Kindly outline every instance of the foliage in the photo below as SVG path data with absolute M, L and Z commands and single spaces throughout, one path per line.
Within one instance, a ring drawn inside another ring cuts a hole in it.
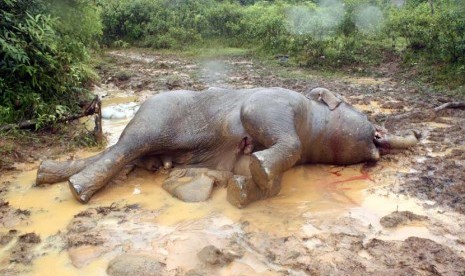
M 431 81 L 440 81 L 451 84 L 451 80 L 458 85 L 463 84 L 463 77 L 465 73 L 465 6 L 463 1 L 435 1 L 433 7 L 429 1 L 410 0 L 405 7 L 395 8 L 390 11 L 389 20 L 386 25 L 386 30 L 394 37 L 406 38 L 407 46 L 403 53 L 404 60 L 411 65 L 420 64 L 419 68 L 423 75 L 428 76 Z
M 91 70 L 84 64 L 88 56 L 86 44 L 90 44 L 93 36 L 98 35 L 98 31 L 84 28 L 82 31 L 67 19 L 54 17 L 50 11 L 50 2 L 38 0 L 31 1 L 25 0 L 5 0 L 0 5 L 0 124 L 11 123 L 34 118 L 37 122 L 37 128 L 61 118 L 77 108 L 80 98 L 87 93 L 83 86 L 91 74 Z M 69 0 L 68 3 L 78 3 L 84 8 L 92 9 L 82 1 L 75 1 Z

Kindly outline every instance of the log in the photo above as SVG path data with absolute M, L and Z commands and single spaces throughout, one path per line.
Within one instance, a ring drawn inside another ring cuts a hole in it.
M 100 127 L 100 133 L 101 131 L 101 102 L 97 95 L 94 98 L 88 106 L 83 112 L 79 114 L 74 114 L 54 121 L 60 123 L 75 120 L 84 117 L 96 114 L 97 112 L 100 122 L 97 127 Z M 36 124 L 38 123 L 37 120 L 26 120 L 16 124 L 7 124 L 0 127 L 0 131 L 6 131 L 17 128 L 20 129 L 31 129 L 35 128 Z M 96 122 L 96 128 L 97 126 L 97 120 Z
M 435 112 L 438 112 L 442 110 L 450 108 L 454 108 L 465 109 L 465 101 L 461 101 L 463 102 L 449 102 L 441 105 L 441 106 L 434 108 Z

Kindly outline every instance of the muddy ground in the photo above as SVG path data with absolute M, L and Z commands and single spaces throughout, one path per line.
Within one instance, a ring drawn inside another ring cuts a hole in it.
M 63 220 L 67 226 L 57 231 L 33 230 L 38 215 L 47 211 L 46 207 L 28 210 L 21 204 L 14 205 L 14 191 L 32 193 L 39 188 L 21 186 L 22 172 L 28 173 L 28 182 L 32 179 L 39 160 L 50 156 L 50 150 L 39 150 L 29 156 L 27 162 L 12 164 L 13 171 L 3 173 L 0 196 L 0 273 L 4 275 L 21 273 L 38 275 L 46 272 L 43 268 L 52 265 L 62 268 L 58 272 L 122 275 L 128 274 L 167 275 L 448 275 L 465 275 L 465 110 L 449 109 L 434 113 L 433 108 L 450 101 L 460 100 L 404 78 L 395 63 L 387 62 L 379 67 L 364 69 L 370 76 L 361 77 L 342 73 L 326 74 L 281 63 L 277 60 L 259 61 L 243 55 L 232 55 L 197 58 L 132 49 L 106 52 L 97 65 L 101 80 L 94 92 L 114 103 L 128 99 L 139 102 L 161 91 L 180 89 L 202 90 L 212 86 L 238 88 L 279 86 L 299 91 L 312 87 L 325 87 L 341 94 L 351 103 L 365 112 L 372 120 L 399 134 L 409 129 L 418 129 L 422 135 L 421 144 L 409 151 L 386 156 L 376 166 L 348 168 L 333 167 L 325 168 L 325 173 L 333 177 L 348 169 L 355 170 L 355 177 L 348 177 L 343 186 L 331 188 L 329 205 L 338 205 L 336 209 L 285 202 L 289 190 L 283 191 L 280 199 L 257 204 L 242 211 L 229 209 L 219 203 L 221 192 L 202 205 L 187 205 L 168 198 L 168 203 L 155 208 L 137 201 L 121 202 L 115 194 L 119 188 L 101 193 L 114 193 L 111 199 L 95 201 L 88 206 L 75 207 Z M 65 185 L 41 189 L 44 194 L 59 189 L 53 200 L 56 204 L 71 201 Z M 187 210 L 199 208 L 210 210 L 211 206 L 218 206 L 201 216 L 190 214 Z M 357 191 L 350 179 L 360 179 L 367 171 L 369 175 Z M 169 215 L 180 218 L 170 223 L 161 223 L 174 206 L 179 209 Z M 151 177 L 143 172 L 136 173 L 126 181 Z M 60 156 L 55 150 L 53 157 L 66 159 L 70 156 L 82 156 L 82 152 Z M 347 191 L 352 189 L 357 196 L 348 200 Z M 332 181 L 334 186 L 343 181 Z

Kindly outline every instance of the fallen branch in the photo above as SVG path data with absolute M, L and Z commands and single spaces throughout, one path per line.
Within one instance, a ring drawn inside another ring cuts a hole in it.
M 436 113 L 437 112 L 445 109 L 452 108 L 456 108 L 465 109 L 465 102 L 448 102 L 434 109 Z
M 101 102 L 97 95 L 83 112 L 79 114 L 74 114 L 57 120 L 54 122 L 60 123 L 74 120 L 95 114 L 97 114 L 100 119 L 99 127 L 101 127 Z M 15 128 L 22 129 L 31 129 L 35 127 L 38 122 L 37 120 L 26 120 L 17 124 L 7 124 L 0 127 L 0 131 L 7 131 Z
M 405 113 L 394 115 L 388 116 L 384 124 L 385 126 L 394 122 L 396 122 L 409 118 L 415 118 L 422 121 L 434 120 L 435 119 L 437 115 L 436 113 L 445 109 L 450 109 L 454 108 L 465 109 L 465 102 L 461 101 L 463 102 L 451 102 L 445 103 L 433 109 L 435 111 L 434 112 L 429 110 L 417 111 L 410 111 Z

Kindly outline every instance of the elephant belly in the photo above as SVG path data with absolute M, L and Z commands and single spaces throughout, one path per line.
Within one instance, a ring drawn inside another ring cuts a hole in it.
M 239 112 L 237 109 L 224 117 L 222 122 L 216 122 L 213 120 L 209 123 L 217 126 L 215 129 L 207 132 L 197 133 L 195 137 L 189 136 L 189 141 L 183 141 L 179 144 L 180 148 L 174 150 L 169 153 L 164 153 L 173 155 L 173 164 L 179 166 L 202 167 L 218 170 L 229 171 L 233 171 L 236 163 L 239 158 L 244 155 L 248 155 L 253 152 L 254 146 L 251 137 L 246 132 L 240 120 Z M 189 146 L 186 148 L 182 146 L 187 145 Z

